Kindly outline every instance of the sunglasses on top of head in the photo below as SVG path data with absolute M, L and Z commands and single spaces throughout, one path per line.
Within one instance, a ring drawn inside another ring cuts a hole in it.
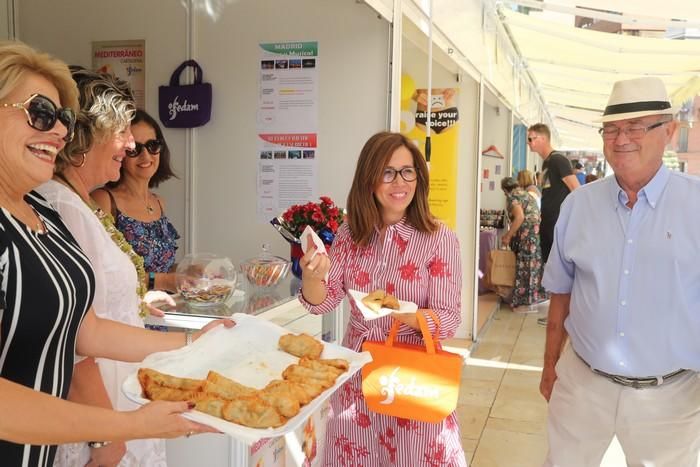
M 156 139 L 152 139 L 143 143 L 135 142 L 135 150 L 127 150 L 125 154 L 129 157 L 136 157 L 140 155 L 144 148 L 152 155 L 157 155 L 161 152 L 163 145 L 162 141 Z
M 57 121 L 61 122 L 67 130 L 67 135 L 62 139 L 66 142 L 70 142 L 73 138 L 75 125 L 75 114 L 72 109 L 66 107 L 62 108 L 58 108 L 52 100 L 47 97 L 40 94 L 32 94 L 27 100 L 21 103 L 7 104 L 0 105 L 0 107 L 21 109 L 25 112 L 29 126 L 37 130 L 44 132 L 51 130 L 55 125 Z

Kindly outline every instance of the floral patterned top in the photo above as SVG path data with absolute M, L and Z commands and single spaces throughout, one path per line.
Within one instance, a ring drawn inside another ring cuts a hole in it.
M 136 252 L 144 258 L 145 271 L 162 273 L 169 272 L 176 259 L 177 241 L 180 237 L 177 231 L 167 217 L 164 212 L 159 219 L 149 222 L 141 221 L 125 215 L 117 207 L 116 212 L 116 226 L 123 234 L 125 238 Z

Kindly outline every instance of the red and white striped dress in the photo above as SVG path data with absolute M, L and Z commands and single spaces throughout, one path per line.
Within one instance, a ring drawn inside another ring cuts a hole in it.
M 404 220 L 388 227 L 382 242 L 378 232 L 374 234 L 368 247 L 360 248 L 352 241 L 347 223 L 341 227 L 330 250 L 331 268 L 329 274 L 327 299 L 316 307 L 306 302 L 300 294 L 300 300 L 311 313 L 322 314 L 334 310 L 345 296 L 348 289 L 369 292 L 375 289 L 383 289 L 400 299 L 416 303 L 419 307 L 433 309 L 440 319 L 440 339 L 452 337 L 460 323 L 461 301 L 461 264 L 458 240 L 453 232 L 442 224 L 437 232 L 430 234 L 419 232 Z M 443 422 L 435 424 L 414 421 L 373 413 L 367 409 L 361 389 L 361 376 L 359 372 L 332 396 L 324 453 L 324 466 L 363 467 L 466 466 L 456 414 L 452 413 Z M 359 351 L 364 340 L 381 341 L 386 339 L 392 324 L 390 315 L 367 322 L 351 301 L 351 315 L 343 346 Z M 422 344 L 421 333 L 402 324 L 397 338 L 400 342 Z M 434 332 L 434 323 L 428 318 L 430 329 Z

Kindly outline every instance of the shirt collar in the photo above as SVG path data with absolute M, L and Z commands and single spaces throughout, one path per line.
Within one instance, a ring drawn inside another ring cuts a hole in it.
M 411 236 L 416 229 L 412 225 L 407 222 L 406 215 L 400 221 L 394 224 L 387 226 L 387 231 L 391 231 L 396 234 L 400 236 L 402 240 L 407 241 Z M 375 226 L 375 230 L 379 235 L 379 229 Z
M 667 183 L 670 176 L 670 171 L 663 163 L 654 176 L 638 193 L 638 200 L 644 199 L 652 208 L 655 208 L 662 193 Z M 620 186 L 615 177 L 611 177 L 613 181 L 611 185 L 612 189 L 611 193 L 613 203 L 616 208 L 620 206 L 625 206 L 629 200 L 626 193 Z

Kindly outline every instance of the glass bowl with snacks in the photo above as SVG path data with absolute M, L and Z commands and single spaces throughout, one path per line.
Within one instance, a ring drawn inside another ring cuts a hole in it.
M 269 288 L 275 286 L 286 277 L 291 266 L 291 262 L 281 257 L 273 255 L 268 252 L 268 245 L 264 244 L 262 247 L 262 252 L 258 257 L 249 259 L 240 264 L 240 270 L 245 276 L 249 284 L 254 287 Z
M 235 289 L 237 274 L 234 266 L 228 258 L 208 253 L 187 254 L 178 265 L 176 272 L 177 284 L 177 290 L 185 302 L 191 307 L 207 307 L 220 305 L 228 299 Z

